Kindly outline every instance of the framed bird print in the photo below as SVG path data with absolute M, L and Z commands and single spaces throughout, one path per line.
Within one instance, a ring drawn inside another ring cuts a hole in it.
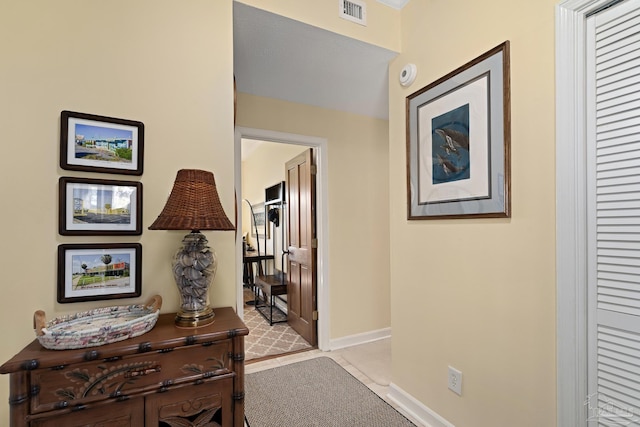
M 447 219 L 477 217 L 510 217 L 510 95 L 509 42 L 506 41 L 454 71 L 412 94 L 406 98 L 407 129 L 407 183 L 408 219 Z

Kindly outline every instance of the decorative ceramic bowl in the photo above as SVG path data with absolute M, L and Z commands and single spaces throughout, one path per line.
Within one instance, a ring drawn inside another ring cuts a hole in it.
M 64 316 L 56 318 L 48 322 L 45 321 L 45 313 L 41 310 L 36 311 L 34 315 L 34 327 L 37 338 L 42 346 L 48 349 L 60 350 L 92 347 L 112 343 L 141 335 L 149 331 L 154 327 L 159 316 L 162 299 L 159 295 L 155 295 L 145 304 L 106 307 Z

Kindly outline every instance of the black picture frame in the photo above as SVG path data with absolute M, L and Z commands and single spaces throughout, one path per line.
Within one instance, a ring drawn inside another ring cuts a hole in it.
M 133 175 L 142 175 L 143 171 L 144 145 L 144 123 L 137 121 L 69 111 L 61 111 L 60 154 L 60 167 L 66 170 Z
M 59 177 L 59 235 L 142 235 L 142 183 L 133 181 L 108 180 L 68 177 Z
M 407 219 L 506 218 L 511 217 L 510 172 L 510 64 L 509 41 L 506 41 L 432 83 L 410 95 L 406 99 L 407 175 Z
M 61 303 L 68 303 L 140 297 L 142 288 L 142 245 L 138 243 L 97 243 L 95 244 L 62 244 L 58 246 L 58 268 L 57 301 Z

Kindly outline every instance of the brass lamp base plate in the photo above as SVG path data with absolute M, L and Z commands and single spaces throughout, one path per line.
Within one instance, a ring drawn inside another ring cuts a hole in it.
M 207 309 L 201 311 L 195 312 L 188 312 L 180 310 L 176 315 L 175 320 L 176 326 L 186 328 L 195 328 L 205 326 L 213 323 L 215 314 L 213 310 L 209 307 L 205 308 Z

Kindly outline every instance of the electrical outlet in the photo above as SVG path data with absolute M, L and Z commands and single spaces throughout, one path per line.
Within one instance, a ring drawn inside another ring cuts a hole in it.
M 448 388 L 457 394 L 461 396 L 462 394 L 462 372 L 448 365 Z

